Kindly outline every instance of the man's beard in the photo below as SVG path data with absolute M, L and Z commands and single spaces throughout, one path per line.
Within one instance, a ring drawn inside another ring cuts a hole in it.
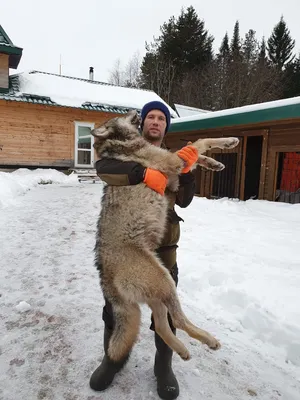
M 143 136 L 147 141 L 151 143 L 156 142 L 162 141 L 163 140 L 163 136 L 164 135 L 160 136 L 155 137 L 150 134 L 152 133 L 147 133 L 149 132 L 145 133 L 144 132 Z

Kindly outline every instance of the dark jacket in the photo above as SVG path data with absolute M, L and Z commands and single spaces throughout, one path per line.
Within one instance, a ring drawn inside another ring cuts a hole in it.
M 159 249 L 157 251 L 168 269 L 172 268 L 176 261 L 176 250 L 180 235 L 180 230 L 179 221 L 183 221 L 174 210 L 175 204 L 182 208 L 186 208 L 191 202 L 195 193 L 195 179 L 193 174 L 191 172 L 180 175 L 179 180 L 180 186 L 177 193 L 173 193 L 166 189 L 165 194 L 169 203 L 169 207 L 167 228 L 163 239 Z M 97 161 L 95 165 L 98 177 L 109 185 L 135 185 L 141 183 L 144 177 L 145 167 L 135 162 L 127 162 L 111 159 L 102 159 Z

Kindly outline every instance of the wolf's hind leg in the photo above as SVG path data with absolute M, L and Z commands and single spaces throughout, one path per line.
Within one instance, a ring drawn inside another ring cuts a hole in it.
M 180 329 L 184 331 L 191 337 L 200 341 L 204 344 L 208 345 L 212 349 L 216 350 L 221 347 L 220 343 L 208 332 L 194 325 L 187 317 L 182 310 L 176 291 L 164 302 L 171 316 L 173 324 L 175 328 Z
M 121 298 L 125 298 L 127 303 L 143 303 L 150 304 L 154 299 L 163 303 L 170 313 L 174 327 L 185 331 L 189 336 L 198 340 L 206 344 L 211 348 L 216 349 L 220 347 L 219 342 L 211 335 L 207 332 L 197 327 L 191 323 L 182 311 L 175 284 L 170 274 L 157 258 L 151 252 L 143 251 L 125 254 L 128 262 L 127 268 L 119 268 L 119 273 L 114 282 L 118 288 Z M 174 351 L 177 352 L 178 348 L 178 342 L 170 341 L 171 337 L 168 334 L 165 327 L 162 322 L 160 315 L 157 315 L 161 329 L 161 333 L 167 335 L 170 344 L 175 346 Z M 163 314 L 163 310 L 159 312 Z
M 155 330 L 156 332 L 170 348 L 171 348 L 184 360 L 189 360 L 190 356 L 189 352 L 182 342 L 174 335 L 171 329 L 168 321 L 167 312 L 167 308 L 163 303 L 158 300 L 152 300 L 148 301 L 148 306 L 152 309 L 155 326 Z
M 209 170 L 216 171 L 221 171 L 225 168 L 224 164 L 221 163 L 214 159 L 213 158 L 202 155 L 199 155 L 199 157 L 197 163 L 196 162 L 195 166 L 198 164 Z

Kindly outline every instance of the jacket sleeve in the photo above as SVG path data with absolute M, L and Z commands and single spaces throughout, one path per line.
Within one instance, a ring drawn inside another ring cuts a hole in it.
M 146 168 L 139 164 L 135 162 L 128 162 L 112 159 L 102 159 L 97 161 L 95 165 L 97 173 L 100 179 L 110 185 L 120 186 L 133 185 L 139 184 L 143 181 Z
M 175 204 L 176 203 L 179 207 L 184 208 L 188 207 L 194 197 L 196 185 L 195 184 L 195 178 L 192 172 L 187 172 L 189 173 L 181 174 L 179 177 L 179 189 L 177 193 L 176 200 Z
M 97 161 L 95 165 L 97 173 L 101 180 L 110 185 L 120 186 L 135 185 L 140 183 L 143 181 L 146 168 L 135 162 L 128 162 L 112 159 L 102 159 Z M 186 208 L 191 202 L 195 193 L 195 180 L 194 175 L 190 172 L 179 175 L 179 189 L 176 196 L 176 204 L 182 208 Z

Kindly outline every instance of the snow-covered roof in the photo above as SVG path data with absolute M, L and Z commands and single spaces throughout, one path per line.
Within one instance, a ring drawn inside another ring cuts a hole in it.
M 189 106 L 178 104 L 174 104 L 176 110 L 180 117 L 185 117 L 189 116 L 212 112 L 207 110 L 206 110 Z
M 116 108 L 133 109 L 141 110 L 144 104 L 150 101 L 157 100 L 162 101 L 170 110 L 172 117 L 176 118 L 178 114 L 161 98 L 154 91 L 123 87 L 113 85 L 93 80 L 77 78 L 61 75 L 37 71 L 31 71 L 13 75 L 18 78 L 18 84 L 13 93 L 14 99 L 36 96 L 50 100 L 52 105 L 56 105 L 79 108 L 85 108 L 86 103 L 92 107 L 104 106 Z
M 178 132 L 198 130 L 218 128 L 239 125 L 251 124 L 293 118 L 300 118 L 300 96 L 296 97 L 267 102 L 217 111 L 199 114 L 178 118 L 171 121 L 170 132 Z

